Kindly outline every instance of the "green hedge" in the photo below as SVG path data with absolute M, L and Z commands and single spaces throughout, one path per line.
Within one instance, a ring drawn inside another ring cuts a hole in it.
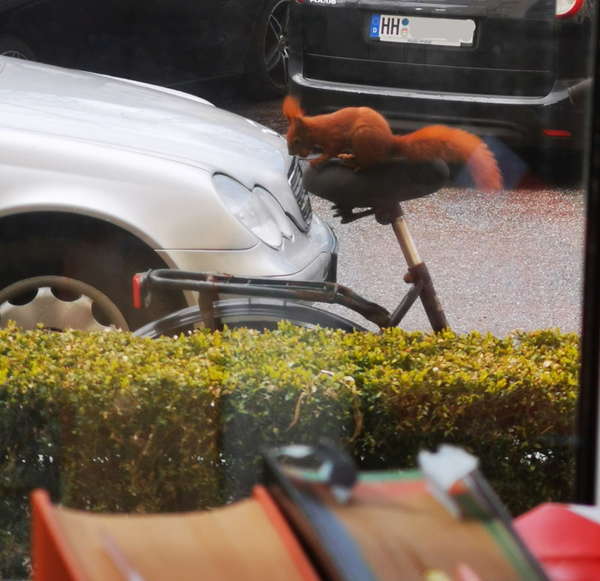
M 414 466 L 417 451 L 444 442 L 457 443 L 479 456 L 485 474 L 515 514 L 546 500 L 568 500 L 573 480 L 573 424 L 579 365 L 578 337 L 547 330 L 501 338 L 474 333 L 460 337 L 448 331 L 437 335 L 391 329 L 381 335 L 300 329 L 284 324 L 277 331 L 261 334 L 244 329 L 153 340 L 136 339 L 128 333 L 20 332 L 10 328 L 0 331 L 0 577 L 22 574 L 27 547 L 27 492 L 42 485 L 66 505 L 105 511 L 173 511 L 215 506 L 247 494 L 259 471 L 258 452 L 262 445 L 302 442 L 310 443 L 325 435 L 347 447 L 364 469 Z

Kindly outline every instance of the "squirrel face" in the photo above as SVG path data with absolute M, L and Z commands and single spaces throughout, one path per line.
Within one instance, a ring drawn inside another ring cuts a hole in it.
M 291 121 L 287 134 L 288 151 L 290 155 L 296 155 L 300 157 L 307 157 L 313 150 L 313 146 L 312 141 L 308 133 L 308 129 L 304 123 L 299 119 L 295 119 Z

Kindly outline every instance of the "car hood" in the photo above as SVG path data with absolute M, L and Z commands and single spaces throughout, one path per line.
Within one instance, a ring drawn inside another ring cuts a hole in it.
M 285 142 L 277 133 L 252 121 L 215 107 L 205 100 L 177 91 L 103 75 L 61 68 L 4 57 L 0 57 L 0 110 L 3 127 L 28 131 L 143 153 L 192 165 L 208 170 L 230 173 L 242 180 L 261 170 L 274 171 L 281 175 L 289 163 Z

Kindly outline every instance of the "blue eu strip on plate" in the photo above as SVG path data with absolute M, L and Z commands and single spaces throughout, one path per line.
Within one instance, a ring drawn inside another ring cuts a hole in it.
M 370 37 L 373 38 L 379 38 L 380 16 L 379 14 L 374 14 L 371 18 L 370 33 Z

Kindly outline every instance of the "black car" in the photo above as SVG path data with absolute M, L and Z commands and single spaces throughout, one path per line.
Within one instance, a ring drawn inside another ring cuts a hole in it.
M 0 54 L 30 59 L 71 68 L 76 68 L 191 90 L 198 82 L 210 79 L 246 75 L 249 90 L 255 94 L 270 95 L 282 93 L 286 85 L 285 44 L 289 0 L 0 0 Z
M 591 30 L 591 0 L 292 0 L 289 30 L 289 61 L 290 91 L 300 98 L 303 108 L 310 114 L 329 112 L 345 106 L 371 106 L 385 115 L 396 132 L 408 132 L 427 124 L 441 123 L 469 130 L 485 138 L 501 160 L 508 185 L 519 183 L 528 166 L 549 170 L 580 167 L 584 139 Z

